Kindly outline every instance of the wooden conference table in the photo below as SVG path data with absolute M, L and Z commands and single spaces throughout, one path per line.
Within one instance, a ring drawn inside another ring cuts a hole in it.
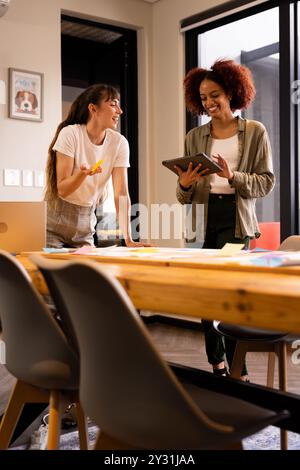
M 90 259 L 102 264 L 108 272 L 114 276 L 122 283 L 137 309 L 149 310 L 156 312 L 165 312 L 193 317 L 222 320 L 231 323 L 285 331 L 300 334 L 300 266 L 279 267 L 243 266 L 233 263 L 218 256 L 203 256 L 199 253 L 192 258 L 168 257 L 158 258 L 155 254 L 143 256 L 142 251 L 139 257 L 117 256 L 101 256 L 90 254 L 81 255 L 56 253 L 46 254 L 42 252 L 38 254 L 54 260 Z M 34 253 L 22 253 L 16 257 L 24 266 L 31 276 L 35 285 L 42 294 L 47 294 L 47 288 L 40 273 L 28 257 Z

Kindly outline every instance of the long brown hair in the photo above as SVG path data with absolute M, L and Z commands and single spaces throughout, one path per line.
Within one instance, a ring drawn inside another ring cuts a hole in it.
M 48 151 L 48 157 L 46 167 L 46 178 L 45 199 L 50 206 L 54 206 L 58 196 L 57 185 L 56 162 L 56 151 L 53 150 L 54 145 L 61 130 L 68 125 L 81 124 L 87 124 L 90 116 L 88 107 L 90 103 L 99 104 L 103 101 L 113 100 L 114 99 L 119 98 L 119 93 L 117 89 L 112 86 L 104 84 L 96 84 L 91 86 L 78 96 L 72 104 L 66 119 L 59 124 L 54 137 L 50 144 Z

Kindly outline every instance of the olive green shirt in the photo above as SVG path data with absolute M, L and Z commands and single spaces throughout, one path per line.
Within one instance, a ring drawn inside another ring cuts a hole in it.
M 272 157 L 269 139 L 266 129 L 260 122 L 252 120 L 248 120 L 238 117 L 238 158 L 239 162 L 237 170 L 233 172 L 234 176 L 230 186 L 235 189 L 236 197 L 236 217 L 235 238 L 243 238 L 247 236 L 252 238 L 260 235 L 255 209 L 256 199 L 265 196 L 273 189 L 275 182 L 275 177 L 273 173 Z M 183 190 L 180 186 L 178 181 L 176 194 L 178 201 L 182 204 L 204 204 L 204 233 L 207 220 L 207 209 L 210 190 L 210 183 L 211 175 L 201 177 L 201 180 L 193 185 L 187 190 Z M 185 142 L 185 155 L 194 155 L 201 152 L 211 155 L 212 139 L 210 130 L 211 124 L 209 123 L 193 129 L 187 134 Z

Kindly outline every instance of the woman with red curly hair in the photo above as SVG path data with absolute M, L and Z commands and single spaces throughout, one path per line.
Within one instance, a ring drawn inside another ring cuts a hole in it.
M 205 176 L 205 170 L 201 171 L 201 164 L 193 169 L 191 163 L 187 171 L 183 171 L 180 167 L 176 167 L 179 176 L 177 188 L 177 198 L 181 204 L 204 204 L 204 231 L 205 235 L 203 248 L 221 248 L 227 243 L 243 243 L 248 247 L 250 239 L 260 235 L 255 210 L 256 198 L 264 197 L 274 188 L 275 180 L 273 172 L 271 150 L 267 131 L 261 122 L 244 119 L 232 113 L 247 108 L 255 97 L 255 88 L 250 70 L 232 60 L 217 60 L 209 70 L 202 68 L 195 68 L 189 71 L 184 80 L 185 97 L 187 108 L 192 112 L 198 115 L 206 114 L 211 118 L 209 122 L 193 129 L 187 134 L 185 142 L 185 155 L 193 155 L 203 152 L 212 157 L 222 169 L 219 173 Z M 232 361 L 236 342 L 226 339 L 224 346 L 223 338 L 214 331 L 210 321 L 204 321 L 205 341 L 208 360 L 217 375 L 227 375 L 227 370 L 224 361 L 226 356 L 230 368 Z M 248 373 L 245 364 L 241 378 L 246 380 Z

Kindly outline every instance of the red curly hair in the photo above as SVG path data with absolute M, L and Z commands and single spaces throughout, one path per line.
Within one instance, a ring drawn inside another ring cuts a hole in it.
M 184 80 L 185 100 L 188 110 L 198 115 L 206 113 L 201 101 L 199 89 L 200 85 L 205 78 L 216 83 L 224 89 L 225 93 L 231 95 L 230 107 L 232 111 L 243 109 L 248 107 L 255 97 L 256 91 L 252 75 L 250 69 L 231 60 L 225 59 L 218 59 L 213 65 L 210 70 L 196 67 L 190 70 L 187 74 Z

